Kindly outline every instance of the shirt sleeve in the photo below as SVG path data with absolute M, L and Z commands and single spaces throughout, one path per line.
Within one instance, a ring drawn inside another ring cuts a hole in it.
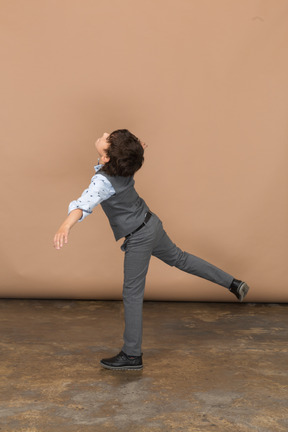
M 100 174 L 95 174 L 92 178 L 89 187 L 83 191 L 82 195 L 78 199 L 71 202 L 68 209 L 68 214 L 75 209 L 81 209 L 83 212 L 83 214 L 79 221 L 80 222 L 86 217 L 91 214 L 95 206 L 106 200 L 115 194 L 115 190 L 107 178 Z

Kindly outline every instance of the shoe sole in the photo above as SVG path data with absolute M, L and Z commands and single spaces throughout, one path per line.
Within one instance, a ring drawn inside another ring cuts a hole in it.
M 240 287 L 238 293 L 240 297 L 240 302 L 242 302 L 244 298 L 247 294 L 249 290 L 249 286 L 244 282 Z
M 132 366 L 128 366 L 116 367 L 110 366 L 105 364 L 100 361 L 101 366 L 107 369 L 112 370 L 139 370 L 143 369 L 143 365 Z

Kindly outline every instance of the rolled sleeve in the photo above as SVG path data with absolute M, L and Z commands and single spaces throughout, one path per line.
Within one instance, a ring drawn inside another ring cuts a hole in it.
M 69 205 L 68 210 L 68 215 L 73 210 L 77 209 L 81 209 L 83 212 L 83 214 L 79 221 L 80 222 L 86 218 L 90 214 L 91 214 L 94 208 L 103 201 L 109 198 L 116 193 L 108 179 L 100 174 L 97 174 L 92 177 L 91 182 L 88 188 L 84 190 L 81 196 L 77 200 L 73 200 Z
M 81 208 L 81 204 L 77 201 L 79 200 L 73 200 L 69 205 L 68 210 L 68 214 L 72 213 L 70 212 L 76 209 L 81 209 L 82 211 L 82 217 L 77 221 L 80 222 L 91 213 L 87 211 L 82 208 Z

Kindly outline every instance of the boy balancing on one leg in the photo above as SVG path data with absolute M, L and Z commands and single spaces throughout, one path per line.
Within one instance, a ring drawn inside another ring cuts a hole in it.
M 162 223 L 156 214 L 152 213 L 143 199 L 139 197 L 134 187 L 134 174 L 143 164 L 146 145 L 126 129 L 115 130 L 112 134 L 105 133 L 96 141 L 95 145 L 100 157 L 100 163 L 95 168 L 96 174 L 92 177 L 90 185 L 82 194 L 80 198 L 70 203 L 68 216 L 54 236 L 54 247 L 59 250 L 68 240 L 69 231 L 77 221 L 81 221 L 90 214 L 95 206 L 100 203 L 108 218 L 116 240 L 125 237 L 121 250 L 125 252 L 123 296 L 125 319 L 124 344 L 120 353 L 114 357 L 101 360 L 101 365 L 106 368 L 120 370 L 143 369 L 141 349 L 142 337 L 142 310 L 145 282 L 151 256 L 155 256 L 171 266 L 221 285 L 231 291 L 242 302 L 249 289 L 248 285 L 207 262 L 178 248 L 170 239 L 163 228 Z

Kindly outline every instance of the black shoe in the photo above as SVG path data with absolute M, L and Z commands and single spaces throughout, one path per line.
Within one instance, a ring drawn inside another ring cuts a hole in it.
M 234 279 L 229 289 L 237 298 L 241 303 L 249 290 L 249 286 L 245 282 Z
M 106 359 L 101 359 L 100 363 L 103 367 L 107 369 L 120 370 L 138 370 L 143 368 L 142 358 L 142 354 L 141 356 L 130 356 L 126 355 L 122 350 L 119 354 L 114 357 Z

